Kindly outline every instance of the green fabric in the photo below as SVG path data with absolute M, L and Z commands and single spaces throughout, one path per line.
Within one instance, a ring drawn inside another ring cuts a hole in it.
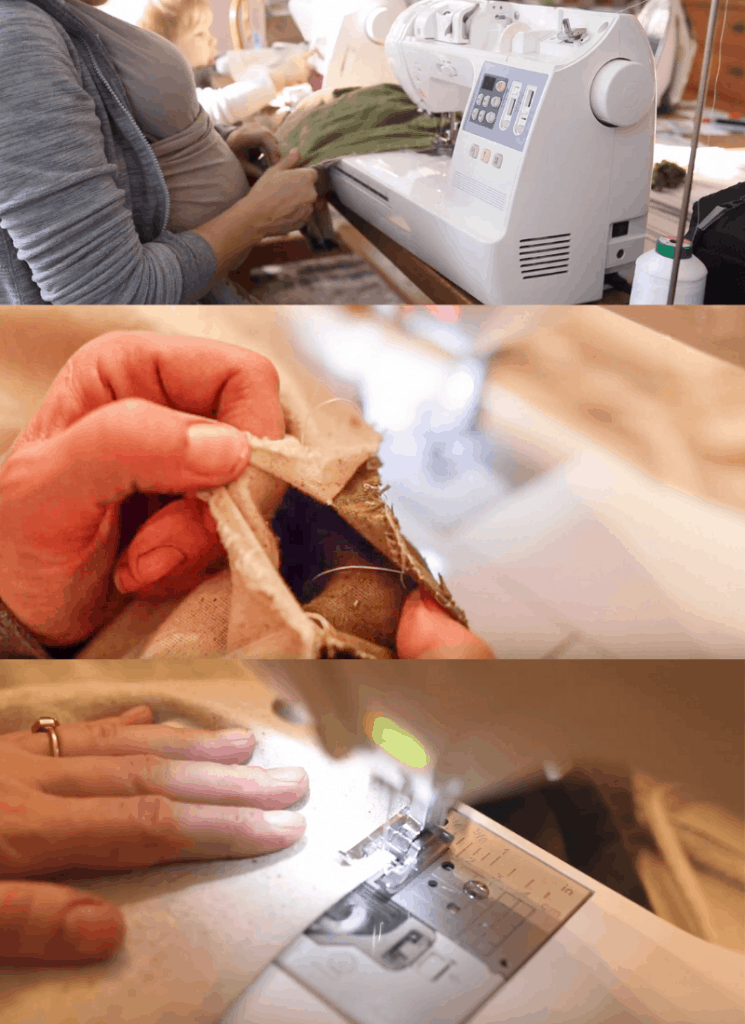
M 300 108 L 286 120 L 277 135 L 284 155 L 292 148 L 298 148 L 303 156 L 302 164 L 314 166 L 340 157 L 406 149 L 426 149 L 433 146 L 440 118 L 420 113 L 401 88 L 391 83 L 372 87 L 334 90 L 325 102 L 317 100 L 309 111 Z

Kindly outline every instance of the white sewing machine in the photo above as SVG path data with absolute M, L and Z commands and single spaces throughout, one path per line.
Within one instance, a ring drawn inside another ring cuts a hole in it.
M 398 813 L 340 857 L 357 874 L 347 893 L 281 950 L 219 1023 L 227 1024 L 538 1024 L 742 1024 L 745 1007 L 745 957 L 687 934 L 458 801 L 462 781 L 439 776 L 435 770 L 386 767 L 379 776 L 395 793 L 405 793 L 408 801 Z M 369 865 L 366 876 L 359 873 L 363 863 Z
M 629 266 L 643 252 L 652 164 L 655 120 L 655 76 L 653 55 L 643 29 L 633 15 L 478 0 L 419 0 L 399 14 L 385 39 L 385 52 L 400 85 L 423 111 L 441 115 L 441 134 L 435 149 L 427 154 L 410 150 L 344 158 L 331 170 L 332 185 L 342 202 L 483 303 L 576 303 L 600 299 L 606 274 Z M 372 10 L 357 20 L 375 26 Z M 336 50 L 350 46 L 341 32 Z
M 397 16 L 407 8 L 406 0 L 335 0 L 321 7 L 314 0 L 288 0 L 289 11 L 308 45 L 316 51 L 311 61 L 322 76 L 325 88 L 361 87 L 398 82 L 385 53 L 385 39 Z

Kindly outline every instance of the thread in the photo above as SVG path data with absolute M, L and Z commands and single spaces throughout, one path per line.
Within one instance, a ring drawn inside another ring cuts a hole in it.
M 403 569 L 398 570 L 372 566 L 360 565 L 353 565 L 349 566 L 342 566 L 325 570 L 313 577 L 308 583 L 311 584 L 321 577 L 337 572 L 346 571 L 350 569 L 369 571 L 379 571 L 394 574 L 399 576 L 402 589 L 406 589 L 404 583 L 405 573 Z
M 312 416 L 319 410 L 325 406 L 338 402 L 346 402 L 352 406 L 361 417 L 361 412 L 354 402 L 348 399 L 337 397 L 326 400 L 313 408 L 308 412 L 301 431 L 300 443 L 304 446 L 305 440 L 305 433 L 309 422 Z
M 725 0 L 725 4 L 723 13 L 717 57 L 717 66 L 715 72 L 714 84 L 713 89 L 711 106 L 713 111 L 716 109 L 716 103 L 719 77 L 721 72 L 722 52 L 723 41 L 729 8 L 729 0 Z
M 725 0 L 725 3 L 719 43 L 717 68 L 715 73 L 714 84 L 712 95 L 712 108 L 715 108 L 716 98 L 721 67 L 721 55 L 726 22 L 729 6 L 729 0 Z M 645 6 L 650 0 L 636 0 L 634 2 L 612 13 L 625 13 L 639 7 Z

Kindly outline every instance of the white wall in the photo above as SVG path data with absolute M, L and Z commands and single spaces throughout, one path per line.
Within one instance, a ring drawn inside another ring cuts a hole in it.
M 219 53 L 232 48 L 229 29 L 229 18 L 230 0 L 210 0 L 214 17 L 212 30 L 217 40 Z

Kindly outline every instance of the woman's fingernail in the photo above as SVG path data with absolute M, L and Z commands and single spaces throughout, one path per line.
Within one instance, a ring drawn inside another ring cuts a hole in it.
M 190 468 L 196 472 L 209 475 L 218 478 L 231 473 L 239 464 L 247 459 L 249 452 L 249 446 L 245 434 L 231 425 L 216 423 L 194 423 L 188 430 L 187 460 Z
M 301 781 L 305 776 L 305 771 L 299 767 L 289 767 L 285 768 L 276 768 L 267 770 L 267 774 L 277 781 L 293 783 Z
M 119 718 L 129 724 L 150 721 L 153 715 L 152 710 L 149 706 L 145 705 L 128 709 L 120 714 Z
M 251 731 L 246 729 L 227 729 L 216 732 L 215 736 L 218 740 L 240 744 L 247 743 L 253 739 L 253 735 Z
M 184 554 L 175 547 L 163 546 L 152 550 L 137 557 L 135 565 L 135 575 L 141 584 L 151 583 L 161 579 L 180 565 L 186 560 Z
M 65 915 L 63 921 L 63 936 L 68 945 L 79 953 L 95 956 L 113 949 L 120 941 L 123 929 L 121 913 L 112 905 L 99 903 L 76 904 Z
M 408 596 L 402 615 L 398 638 L 399 654 L 405 658 L 419 658 L 427 651 L 455 645 L 472 639 L 467 630 L 444 610 L 432 596 L 422 587 Z
M 283 832 L 292 830 L 296 830 L 305 826 L 305 819 L 302 815 L 292 811 L 280 810 L 264 812 L 263 817 L 264 821 L 272 830 Z

